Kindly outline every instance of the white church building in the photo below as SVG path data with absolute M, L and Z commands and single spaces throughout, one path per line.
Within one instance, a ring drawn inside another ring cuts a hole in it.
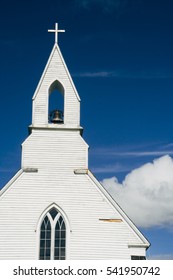
M 67 259 L 71 260 L 114 259 L 145 259 L 146 251 L 150 244 L 120 207 L 88 169 L 88 145 L 82 137 L 82 128 L 80 124 L 80 98 L 73 82 L 58 45 L 58 33 L 65 30 L 58 30 L 57 23 L 54 30 L 48 30 L 55 33 L 55 43 L 32 100 L 32 123 L 29 127 L 29 135 L 22 145 L 22 153 L 21 168 L 0 192 L 0 260 L 17 260 L 21 259 L 39 260 L 62 260 Z M 49 95 L 58 93 L 64 101 L 63 112 L 59 111 L 56 104 L 53 112 L 49 113 Z

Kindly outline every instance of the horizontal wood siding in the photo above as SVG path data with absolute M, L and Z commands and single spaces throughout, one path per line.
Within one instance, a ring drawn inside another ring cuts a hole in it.
M 91 181 L 87 174 L 80 175 L 74 174 L 74 169 L 86 167 L 86 162 L 87 146 L 77 131 L 49 131 L 35 130 L 23 144 L 23 163 L 24 167 L 33 167 L 38 168 L 38 173 L 22 173 L 18 179 L 4 192 L 0 198 L 0 259 L 38 259 L 38 236 L 37 225 L 42 214 L 48 207 L 54 203 L 65 213 L 68 218 L 69 227 L 67 245 L 69 259 L 130 259 L 130 251 L 128 244 L 137 244 L 142 242 L 123 219 L 121 223 L 105 223 L 99 219 L 122 219 L 122 217 L 108 201 L 106 197 L 100 191 Z
M 80 110 L 80 104 L 79 100 L 76 95 L 75 89 L 69 73 L 63 60 L 61 56 L 59 48 L 55 48 L 51 55 L 49 64 L 41 80 L 39 87 L 38 87 L 36 96 L 33 101 L 33 119 L 32 124 L 36 126 L 39 125 L 45 126 L 48 122 L 48 105 L 49 95 L 48 97 L 49 88 L 54 81 L 56 80 L 60 81 L 63 86 L 65 91 L 64 96 L 65 105 L 64 120 L 65 124 L 67 124 L 75 126 L 79 126 Z
M 17 182 L 1 197 L 0 204 L 0 219 L 1 223 L 0 232 L 0 259 L 37 259 L 37 226 L 40 216 L 48 206 L 54 203 L 58 205 L 68 217 L 70 228 L 68 243 L 69 249 L 69 259 L 130 259 L 130 251 L 128 248 L 128 243 L 139 243 L 139 239 L 130 229 L 124 221 L 120 223 L 105 223 L 99 220 L 101 218 L 114 218 L 119 219 L 121 217 L 103 197 L 99 191 L 91 184 L 86 175 L 75 175 L 72 171 L 68 176 L 64 177 L 57 172 L 51 174 L 45 170 L 44 172 L 32 173 L 24 173 Z
M 146 249 L 145 248 L 136 247 L 128 249 L 130 250 L 130 255 L 133 256 L 146 256 Z
M 33 130 L 32 134 L 28 138 L 22 145 L 22 167 L 25 168 L 31 167 L 37 168 L 44 167 L 48 171 L 55 170 L 57 173 L 59 169 L 61 173 L 62 171 L 67 172 L 71 169 L 71 173 L 74 169 L 81 168 L 88 168 L 87 156 L 88 152 L 88 145 L 84 141 L 80 135 L 79 131 L 75 131 L 65 130 L 64 131 L 58 130 Z
M 130 244 L 143 244 L 142 240 L 129 224 L 125 218 L 106 195 L 96 181 L 91 179 L 87 171 L 88 165 L 88 146 L 80 135 L 79 119 L 80 115 L 80 100 L 60 52 L 59 48 L 55 45 L 47 65 L 41 79 L 33 99 L 33 115 L 32 130 L 30 136 L 26 139 L 22 145 L 22 169 L 0 194 L 0 259 L 38 259 L 39 237 L 39 224 L 44 213 L 51 205 L 55 205 L 61 210 L 64 217 L 67 228 L 67 259 L 129 259 L 132 249 L 127 246 Z M 48 96 L 49 88 L 55 80 L 60 81 L 64 88 L 65 92 L 65 112 L 63 125 L 48 125 Z M 104 222 L 102 219 L 121 220 L 121 222 Z M 75 174 L 74 170 L 82 170 L 84 168 L 86 172 L 80 172 Z

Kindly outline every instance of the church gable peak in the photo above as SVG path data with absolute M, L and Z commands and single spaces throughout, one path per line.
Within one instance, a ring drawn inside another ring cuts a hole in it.
M 33 97 L 33 115 L 32 126 L 44 126 L 48 124 L 50 119 L 49 117 L 51 112 L 49 110 L 50 97 L 56 90 L 62 95 L 64 100 L 63 109 L 63 123 L 70 126 L 79 126 L 80 108 L 80 98 L 78 94 L 72 79 L 58 45 L 58 32 L 63 32 L 63 30 L 58 30 L 58 28 L 55 24 L 55 30 L 49 30 L 49 32 L 55 32 L 55 43 L 47 63 Z M 59 104 L 55 104 L 54 110 L 60 109 L 56 107 Z

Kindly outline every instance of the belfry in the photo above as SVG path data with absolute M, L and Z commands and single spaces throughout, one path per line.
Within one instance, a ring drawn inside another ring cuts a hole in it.
M 55 24 L 55 29 L 48 32 L 55 32 L 55 43 L 32 99 L 32 123 L 29 127 L 29 135 L 22 145 L 22 157 L 21 168 L 0 192 L 0 260 L 9 259 L 13 260 L 22 259 L 61 260 L 68 259 L 72 260 L 113 259 L 145 259 L 146 251 L 150 244 L 124 212 L 88 169 L 88 146 L 82 137 L 82 128 L 80 124 L 80 98 L 74 84 L 58 45 L 58 33 L 65 30 L 58 30 L 58 24 Z M 53 95 L 57 95 L 58 103 L 50 107 L 50 99 Z

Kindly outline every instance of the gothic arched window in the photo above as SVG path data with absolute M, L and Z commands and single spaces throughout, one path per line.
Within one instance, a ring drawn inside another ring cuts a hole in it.
M 48 121 L 51 123 L 59 124 L 64 122 L 64 88 L 61 83 L 57 80 L 55 80 L 51 85 L 49 89 L 49 107 L 48 112 L 49 116 L 48 117 Z
M 40 248 L 39 259 L 42 260 L 65 260 L 66 256 L 66 228 L 64 220 L 61 214 L 57 211 L 58 210 L 54 207 L 49 210 L 49 211 L 44 218 L 41 224 L 40 231 Z

